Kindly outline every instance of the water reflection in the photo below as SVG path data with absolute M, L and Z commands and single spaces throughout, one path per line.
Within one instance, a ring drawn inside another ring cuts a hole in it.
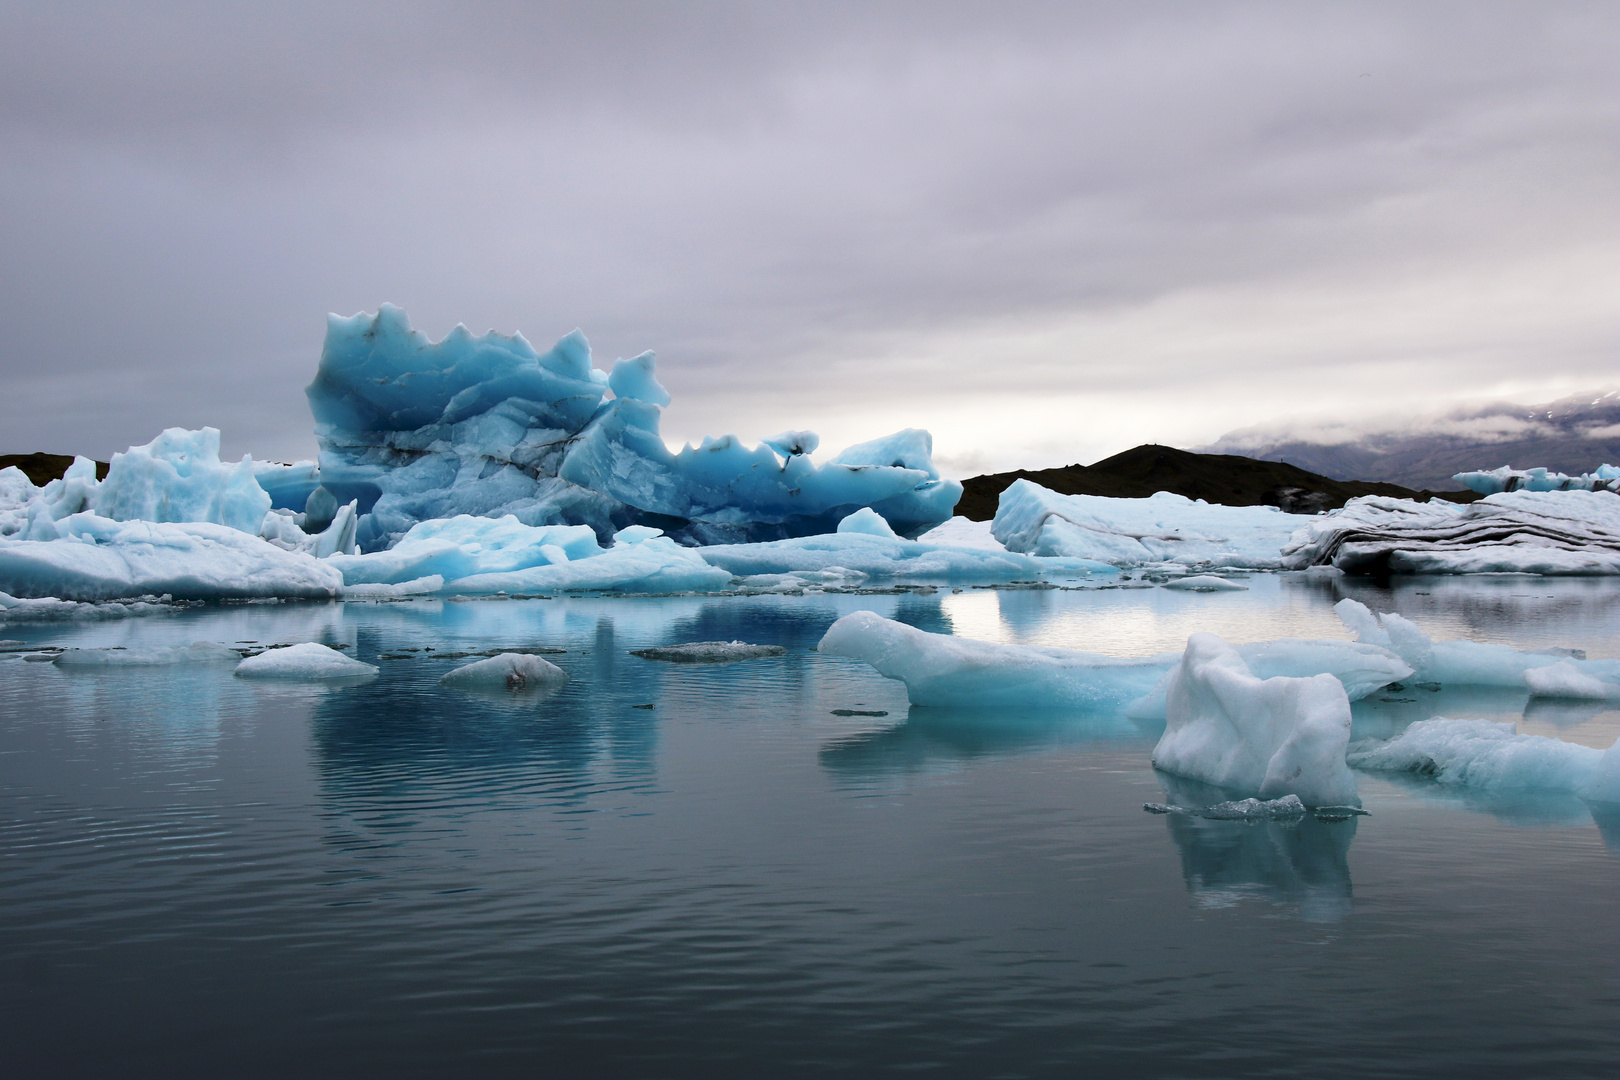
M 1295 907 L 1301 920 L 1328 924 L 1343 920 L 1352 910 L 1352 889 L 1347 854 L 1356 833 L 1356 818 L 1341 822 L 1322 822 L 1308 815 L 1297 822 L 1264 822 L 1220 821 L 1168 814 L 1165 823 L 1180 852 L 1184 881 L 1191 896 L 1200 907 L 1221 909 L 1252 898 Z M 1159 773 L 1168 803 L 1184 806 L 1209 806 L 1234 797 L 1218 788 Z
M 997 709 L 912 707 L 900 723 L 835 738 L 823 745 L 817 756 L 821 766 L 844 782 L 857 783 L 953 771 L 976 759 L 1021 754 L 1067 745 L 1138 738 L 1138 731 L 1121 717 L 1072 717 L 1039 714 L 1020 715 Z

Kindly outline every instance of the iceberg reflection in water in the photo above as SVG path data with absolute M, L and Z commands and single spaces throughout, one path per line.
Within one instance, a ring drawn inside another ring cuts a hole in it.
M 1289 821 L 1223 821 L 1178 814 L 1166 814 L 1166 826 L 1180 853 L 1183 877 L 1190 895 L 1201 909 L 1224 908 L 1252 899 L 1291 906 L 1304 921 L 1323 923 L 1340 922 L 1352 913 L 1352 890 L 1347 854 L 1356 834 L 1357 816 L 1338 821 L 1322 821 L 1310 813 Z M 1179 806 L 1210 806 L 1233 797 L 1221 789 L 1161 772 L 1157 777 L 1165 789 L 1166 803 Z
M 1355 583 L 1255 574 L 1244 592 L 1204 594 L 1142 588 L 859 594 L 216 606 L 103 623 L 7 624 L 0 636 L 25 643 L 0 658 L 0 1007 L 9 1011 L 7 1067 L 18 1075 L 120 1075 L 134 1059 L 165 1075 L 443 1076 L 520 1075 L 814 1075 L 928 1070 L 938 1076 L 1072 1075 L 1078 1063 L 1104 1076 L 1480 1074 L 1607 1076 L 1620 1050 L 1612 972 L 1620 968 L 1620 808 L 1547 793 L 1478 790 L 1415 773 L 1356 774 L 1368 818 L 1226 821 L 1142 812 L 1148 802 L 1207 808 L 1236 794 L 1156 773 L 1148 763 L 1163 724 L 1102 712 L 910 706 L 905 689 L 862 662 L 812 650 L 836 619 L 862 609 L 937 634 L 1145 655 L 1184 646 L 1187 633 L 1208 627 L 1242 640 L 1348 637 L 1331 605 L 1349 594 L 1378 612 L 1397 610 L 1439 637 L 1620 655 L 1620 583 Z M 1506 688 L 1406 687 L 1354 703 L 1352 739 L 1387 740 L 1436 715 L 1515 722 L 1523 733 L 1608 746 L 1620 714 L 1602 703 L 1558 706 Z M 24 661 L 28 647 L 160 649 L 199 641 L 243 648 L 316 641 L 380 669 L 368 684 L 280 684 L 234 678 L 230 663 L 77 667 Z M 440 676 L 488 652 L 540 648 L 570 679 L 537 692 L 441 687 Z M 734 639 L 783 649 L 783 655 L 719 665 L 651 663 L 630 650 Z

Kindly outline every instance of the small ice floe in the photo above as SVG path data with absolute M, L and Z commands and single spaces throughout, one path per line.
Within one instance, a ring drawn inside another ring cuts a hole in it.
M 1438 717 L 1413 723 L 1397 737 L 1383 742 L 1367 741 L 1350 746 L 1347 759 L 1352 767 L 1368 771 L 1407 773 L 1428 777 L 1443 785 L 1491 791 L 1540 791 L 1575 795 L 1590 801 L 1620 803 L 1620 739 L 1606 751 L 1552 738 L 1517 733 L 1512 723 Z
M 1307 808 L 1298 796 L 1290 794 L 1277 799 L 1263 800 L 1252 798 L 1225 802 L 1203 807 L 1185 807 L 1171 804 L 1145 803 L 1143 809 L 1150 813 L 1189 816 L 1217 820 L 1266 821 L 1275 820 L 1297 820 L 1307 814 Z
M 502 688 L 519 691 L 549 686 L 559 686 L 569 681 L 569 676 L 564 670 L 537 655 L 508 652 L 458 667 L 442 676 L 439 681 L 441 685 L 461 689 L 481 689 Z
M 238 662 L 242 656 L 237 650 L 221 644 L 199 641 L 187 646 L 159 646 L 139 648 L 99 648 L 69 649 L 57 654 L 54 659 L 56 666 L 73 667 L 148 667 L 203 663 Z
M 787 653 L 783 646 L 751 644 L 739 640 L 728 642 L 715 641 L 690 643 L 634 650 L 629 654 L 646 659 L 682 663 L 727 663 L 757 658 L 780 657 Z
M 1528 669 L 1524 673 L 1524 681 L 1533 697 L 1589 701 L 1606 700 L 1614 687 L 1593 676 L 1582 671 L 1568 659 L 1544 667 Z
M 313 681 L 374 676 L 380 670 L 376 666 L 351 659 L 335 649 L 316 643 L 303 643 L 280 648 L 273 648 L 241 661 L 234 672 L 238 677 Z
M 1163 588 L 1175 590 L 1206 592 L 1233 591 L 1247 591 L 1248 586 L 1214 575 L 1193 575 L 1170 580 L 1163 583 Z

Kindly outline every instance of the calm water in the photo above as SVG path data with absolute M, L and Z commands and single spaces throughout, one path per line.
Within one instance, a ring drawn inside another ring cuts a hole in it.
M 1620 1051 L 1620 821 L 1598 820 L 1579 800 L 1470 798 L 1420 783 L 1360 777 L 1369 817 L 1339 824 L 1251 825 L 1146 815 L 1143 801 L 1203 799 L 1148 767 L 1157 731 L 1120 718 L 908 709 L 903 690 L 860 664 L 809 651 L 832 618 L 866 607 L 934 631 L 1134 655 L 1179 647 L 1193 629 L 1240 639 L 1345 635 L 1330 605 L 1347 593 L 1447 636 L 1620 656 L 1620 582 L 1516 579 L 1409 580 L 1394 591 L 1299 576 L 1255 576 L 1249 593 L 942 591 L 929 595 L 238 606 L 87 626 L 10 624 L 0 636 L 66 646 L 325 640 L 383 668 L 373 683 L 333 688 L 252 684 L 219 667 L 75 671 L 10 656 L 0 661 L 0 1026 L 9 1076 L 429 1075 L 762 1076 L 887 1072 L 947 1076 L 1613 1076 Z M 1614 710 L 1531 708 L 1522 694 L 1446 691 L 1357 707 L 1358 734 L 1384 734 L 1433 713 L 1518 720 L 1521 730 L 1607 747 L 1620 731 Z M 573 682 L 549 699 L 441 690 L 436 677 L 457 664 L 429 651 L 553 645 Z M 788 646 L 787 657 L 722 666 L 666 665 L 626 655 L 645 645 L 732 638 Z

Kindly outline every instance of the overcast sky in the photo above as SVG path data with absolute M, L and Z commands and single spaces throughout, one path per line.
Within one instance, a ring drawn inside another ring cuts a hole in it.
M 650 347 L 674 399 L 663 428 L 670 443 L 732 431 L 751 441 L 789 427 L 818 430 L 827 449 L 910 426 L 929 428 L 948 474 L 1093 460 L 1144 441 L 1196 446 L 1240 426 L 1319 411 L 1350 418 L 1491 395 L 1536 402 L 1620 382 L 1620 3 L 1579 3 L 825 3 L 800 4 L 0 4 L 0 450 L 108 454 L 174 425 L 221 427 L 227 453 L 286 459 L 314 453 L 306 399 L 329 311 L 350 314 L 393 301 L 435 340 L 457 324 L 524 334 L 541 349 L 577 325 L 602 366 Z

